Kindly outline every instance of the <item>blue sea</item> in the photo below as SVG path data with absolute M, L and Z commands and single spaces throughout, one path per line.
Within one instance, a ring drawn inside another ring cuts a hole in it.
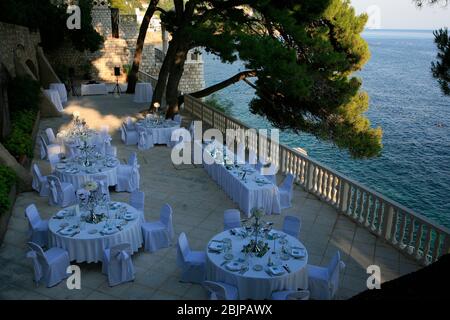
M 280 141 L 292 147 L 300 147 L 306 149 L 309 156 L 396 201 L 450 228 L 450 97 L 446 97 L 442 94 L 436 81 L 431 77 L 430 66 L 437 53 L 432 31 L 369 30 L 362 34 L 370 46 L 371 58 L 359 75 L 363 81 L 363 90 L 367 91 L 370 97 L 370 107 L 367 115 L 373 126 L 380 126 L 383 130 L 383 153 L 379 158 L 360 160 L 352 159 L 347 152 L 339 149 L 329 142 L 321 141 L 307 134 L 298 135 L 288 131 L 280 132 Z M 251 114 L 247 105 L 254 96 L 254 90 L 245 83 L 241 82 L 220 91 L 217 95 L 220 100 L 233 103 L 230 109 L 233 116 L 256 128 L 271 128 L 270 124 L 262 117 Z M 224 64 L 214 55 L 203 54 L 204 63 L 205 81 L 207 86 L 214 84 L 245 69 L 241 62 L 230 64 Z

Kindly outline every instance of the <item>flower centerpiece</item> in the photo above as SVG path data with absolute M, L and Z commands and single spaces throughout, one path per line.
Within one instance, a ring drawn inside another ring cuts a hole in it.
M 245 228 L 249 230 L 252 230 L 254 237 L 249 243 L 243 246 L 242 252 L 247 253 L 254 253 L 258 257 L 263 257 L 270 249 L 267 242 L 262 239 L 257 239 L 260 233 L 264 224 L 262 218 L 264 214 L 264 210 L 260 208 L 253 208 L 251 211 L 251 216 L 247 222 L 251 224 Z
M 84 184 L 84 190 L 78 197 L 81 205 L 88 213 L 85 218 L 85 221 L 89 223 L 97 224 L 104 220 L 106 216 L 105 213 L 96 213 L 96 208 L 102 205 L 107 201 L 107 197 L 103 194 L 99 188 L 98 184 L 94 181 L 89 181 Z

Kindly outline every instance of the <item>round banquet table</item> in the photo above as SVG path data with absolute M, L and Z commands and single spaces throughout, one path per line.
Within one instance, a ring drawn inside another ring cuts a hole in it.
M 78 148 L 81 144 L 81 140 L 80 136 L 67 136 L 66 133 L 59 132 L 57 135 L 57 140 L 63 147 L 64 153 L 69 157 L 74 157 L 79 155 L 79 150 Z M 97 151 L 103 153 L 104 153 L 105 149 L 105 141 L 99 133 L 95 131 L 93 131 L 88 134 L 87 141 L 88 145 L 95 145 Z
M 84 184 L 89 181 L 93 181 L 93 177 L 96 175 L 103 175 L 107 177 L 108 186 L 113 186 L 117 185 L 117 168 L 119 164 L 118 158 L 110 157 L 109 158 L 111 162 L 108 166 L 103 163 L 103 160 L 100 160 L 89 167 L 85 167 L 79 164 L 73 159 L 67 160 L 64 162 L 57 162 L 55 170 L 55 175 L 63 182 L 67 182 L 72 184 L 76 190 L 83 187 Z M 75 170 L 70 170 L 73 168 Z
M 158 123 L 151 121 L 143 120 L 139 120 L 141 121 L 136 122 L 136 128 L 144 128 L 149 135 L 151 134 L 153 138 L 153 144 L 163 144 L 170 145 L 171 141 L 172 132 L 180 128 L 180 124 L 172 120 L 165 120 L 160 123 Z
M 103 249 L 122 243 L 130 243 L 133 252 L 137 252 L 142 245 L 142 236 L 141 225 L 144 219 L 142 214 L 134 208 L 125 203 L 116 203 L 118 204 L 134 215 L 134 220 L 129 221 L 114 233 L 109 235 L 101 233 L 107 221 L 103 221 L 97 224 L 92 224 L 80 221 L 80 216 L 65 217 L 59 220 L 58 214 L 52 217 L 49 222 L 49 229 L 50 247 L 58 247 L 66 250 L 69 254 L 70 261 L 75 261 L 78 263 L 85 262 L 89 263 L 102 261 L 103 257 Z M 77 234 L 72 235 L 62 235 L 60 231 L 65 223 L 71 226 L 75 226 Z M 110 219 L 110 225 L 120 225 L 124 220 L 118 219 Z M 71 212 L 76 207 L 65 208 L 66 212 Z M 114 210 L 110 210 L 110 215 L 114 216 Z M 98 230 L 92 234 L 93 230 Z M 64 210 L 59 211 L 64 213 Z
M 59 94 L 61 101 L 63 104 L 67 102 L 67 91 L 64 83 L 52 83 L 49 85 L 49 89 L 53 90 L 57 90 Z
M 279 239 L 275 240 L 265 240 L 268 244 L 270 249 L 263 257 L 259 258 L 254 256 L 247 258 L 248 270 L 244 273 L 230 271 L 226 267 L 225 260 L 223 252 L 218 253 L 210 251 L 207 245 L 206 279 L 211 281 L 222 282 L 235 286 L 238 290 L 239 294 L 239 299 L 253 299 L 257 300 L 270 299 L 273 291 L 305 289 L 308 289 L 308 277 L 307 268 L 308 254 L 303 244 L 298 240 L 280 231 L 273 231 L 278 234 L 284 236 L 287 241 L 286 247 L 304 248 L 305 256 L 302 258 L 296 259 L 290 256 L 288 261 L 281 260 L 279 255 L 282 245 Z M 231 251 L 233 258 L 230 262 L 236 261 L 238 258 L 246 259 L 244 253 L 241 252 L 243 245 L 248 244 L 252 238 L 250 237 L 244 238 L 239 235 L 232 235 L 229 231 L 225 231 L 213 237 L 209 243 L 212 241 L 221 241 L 227 238 L 232 240 L 232 247 Z M 273 263 L 283 269 L 284 274 L 277 276 L 269 275 L 267 272 L 269 256 Z M 263 267 L 262 271 L 256 271 L 252 268 L 257 264 Z M 284 271 L 283 265 L 287 265 L 290 272 Z M 276 254 L 272 254 L 272 250 L 275 242 Z M 239 232 L 244 231 L 244 228 L 234 229 Z
M 133 101 L 137 103 L 147 103 L 152 101 L 153 90 L 152 87 L 151 83 L 137 83 L 135 89 L 134 99 Z
M 54 104 L 58 111 L 63 111 L 63 108 L 60 96 L 58 90 L 48 89 L 46 90 L 44 90 L 45 95 L 49 98 L 50 101 Z

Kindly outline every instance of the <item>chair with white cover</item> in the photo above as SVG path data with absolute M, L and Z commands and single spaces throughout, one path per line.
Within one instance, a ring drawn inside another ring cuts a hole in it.
M 104 249 L 103 253 L 102 268 L 102 273 L 106 274 L 108 277 L 109 286 L 114 286 L 123 283 L 135 280 L 135 271 L 133 263 L 131 258 L 133 253 L 131 247 L 130 243 L 122 243 L 114 246 L 110 248 Z
M 112 144 L 107 144 L 105 147 L 105 156 L 117 157 L 117 147 L 115 146 L 110 145 Z
M 38 192 L 41 197 L 44 197 L 49 195 L 49 187 L 47 179 L 47 177 L 42 175 L 40 170 L 37 164 L 35 162 L 32 167 L 32 176 L 33 174 L 32 187 L 33 189 Z
M 44 280 L 47 287 L 53 287 L 69 276 L 66 269 L 69 267 L 70 263 L 69 255 L 67 251 L 63 249 L 54 247 L 44 252 L 41 246 L 32 242 L 27 242 L 31 250 L 27 254 L 27 258 L 32 258 L 34 270 L 34 279 L 37 284 L 42 280 Z
M 108 177 L 105 175 L 98 174 L 93 176 L 93 180 L 98 183 L 98 187 L 104 197 L 109 201 L 110 199 L 109 187 L 108 182 Z
M 132 123 L 131 118 L 128 117 L 126 122 L 121 125 L 121 140 L 127 145 L 136 145 L 138 142 L 138 133 L 135 127 L 134 123 Z
M 48 139 L 42 135 L 44 134 L 40 134 L 39 136 L 40 142 L 40 151 L 41 159 L 48 159 L 48 156 L 54 154 L 59 154 L 63 151 L 62 150 L 60 145 L 55 143 L 54 144 L 50 144 L 45 140 Z
M 48 156 L 48 160 L 50 164 L 52 173 L 56 170 L 56 166 L 58 162 L 59 163 L 61 159 L 59 154 L 49 154 Z
M 48 128 L 44 130 L 47 138 L 48 144 L 58 144 L 53 130 L 52 128 Z
M 284 291 L 277 291 L 272 293 L 271 299 L 274 300 L 309 300 L 310 296 L 310 292 L 307 290 L 303 290 L 295 291 L 291 290 L 288 290 Z
M 284 180 L 280 185 L 278 188 L 279 189 L 280 201 L 281 209 L 284 209 L 289 208 L 293 205 L 291 203 L 292 199 L 294 183 L 294 177 L 292 174 L 288 174 Z
M 50 192 L 49 199 L 49 204 L 53 206 L 57 205 L 61 207 L 66 207 L 75 203 L 76 201 L 75 190 L 72 184 L 65 182 L 61 182 L 58 177 L 52 175 L 48 175 L 47 178 L 49 185 Z
M 159 221 L 143 223 L 141 227 L 144 240 L 144 244 L 145 250 L 150 252 L 154 252 L 160 249 L 169 247 L 172 243 L 174 236 L 173 221 L 172 223 L 173 217 L 172 216 L 173 212 L 171 206 L 165 203 L 160 210 L 160 219 Z
M 47 246 L 48 242 L 48 225 L 49 221 L 41 218 L 37 209 L 34 204 L 30 204 L 25 210 L 25 214 L 28 220 L 29 224 L 29 239 L 33 242 L 38 244 L 41 246 Z
M 282 231 L 289 235 L 290 235 L 297 239 L 299 238 L 301 226 L 301 222 L 299 218 L 292 216 L 285 216 L 284 218 Z
M 205 252 L 201 251 L 191 251 L 187 238 L 184 232 L 179 235 L 178 241 L 177 254 L 177 264 L 181 269 L 181 281 L 201 284 L 205 279 L 205 274 L 206 256 Z
M 179 124 L 181 125 L 182 120 L 182 116 L 180 114 L 176 114 L 175 116 L 174 114 L 173 120 Z
M 141 191 L 137 190 L 131 192 L 129 199 L 129 204 L 141 213 L 144 214 L 145 198 L 145 193 Z
M 146 130 L 145 128 L 141 127 L 140 127 L 136 130 L 138 130 L 138 149 L 141 150 L 147 150 L 154 147 L 153 139 L 153 135 Z
M 340 277 L 340 273 L 344 271 L 345 267 L 345 263 L 341 260 L 339 251 L 337 251 L 329 263 L 327 267 L 323 267 L 312 265 L 307 265 L 309 290 L 311 295 L 311 299 L 318 300 L 330 300 L 334 298 L 338 290 L 339 286 Z
M 137 157 L 134 151 L 130 156 L 127 164 L 122 164 L 118 166 L 117 171 L 117 184 L 115 188 L 116 192 L 132 192 L 136 190 L 139 190 L 140 180 L 139 165 L 137 161 Z
M 205 289 L 209 292 L 210 296 L 210 300 L 238 300 L 238 289 L 235 287 L 226 283 L 222 282 L 204 281 L 202 284 Z
M 236 209 L 228 209 L 224 211 L 224 231 L 232 229 L 241 227 L 240 211 Z

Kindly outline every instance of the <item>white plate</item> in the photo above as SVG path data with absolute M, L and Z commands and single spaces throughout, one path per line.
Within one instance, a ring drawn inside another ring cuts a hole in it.
M 290 253 L 292 257 L 297 258 L 301 258 L 305 256 L 306 255 L 305 253 L 305 249 L 303 248 L 292 248 Z
M 208 246 L 208 249 L 214 251 L 221 251 L 223 248 L 223 244 L 222 242 L 212 241 L 211 241 Z
M 68 236 L 73 235 L 76 231 L 77 233 L 77 229 L 72 227 L 67 227 L 60 231 L 60 234 Z
M 277 276 L 281 275 L 285 273 L 285 271 L 282 267 L 278 266 L 271 266 L 270 268 L 269 266 L 269 271 L 272 275 Z
M 64 210 L 62 211 L 57 212 L 56 217 L 59 218 L 64 218 L 64 217 L 67 213 L 68 212 Z
M 127 213 L 124 215 L 124 219 L 128 221 L 134 220 L 135 219 L 135 215 L 132 213 Z
M 58 163 L 57 165 L 56 163 L 56 168 L 59 169 L 64 169 L 66 165 L 63 163 Z
M 234 261 L 227 263 L 225 266 L 227 270 L 235 272 L 235 271 L 239 271 L 241 270 L 243 266 L 242 263 L 235 261 Z
M 111 227 L 103 229 L 103 233 L 109 235 L 116 233 L 118 230 L 118 229 L 114 227 Z

